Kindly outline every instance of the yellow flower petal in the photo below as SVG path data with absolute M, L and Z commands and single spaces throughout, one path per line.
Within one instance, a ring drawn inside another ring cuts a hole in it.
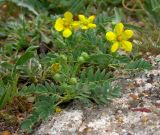
M 119 47 L 119 43 L 117 42 L 116 42 L 112 45 L 111 50 L 111 52 L 116 52 Z
M 89 28 L 96 28 L 96 24 L 90 23 L 88 25 Z
M 114 30 L 117 35 L 121 35 L 124 29 L 124 25 L 122 23 L 118 23 L 118 25 L 117 23 Z
M 82 24 L 81 29 L 86 30 L 90 28 L 86 26 L 85 26 L 83 26 Z
M 132 43 L 128 41 L 123 41 L 121 44 L 123 49 L 128 52 L 131 52 L 132 50 Z
M 78 21 L 74 21 L 72 24 L 73 28 L 78 28 L 80 26 L 80 22 Z
M 123 34 L 124 39 L 126 40 L 132 37 L 133 35 L 133 31 L 131 30 L 125 30 Z
M 63 36 L 66 38 L 68 38 L 70 35 L 71 37 L 72 31 L 69 29 L 65 29 L 63 32 Z
M 93 22 L 95 18 L 95 16 L 93 15 L 88 18 L 89 22 Z
M 111 32 L 107 32 L 106 34 L 106 38 L 108 41 L 112 41 L 116 40 L 116 36 L 115 33 L 114 33 L 110 31 Z
M 64 13 L 64 18 L 68 21 L 72 21 L 73 17 L 72 13 L 67 11 L 67 12 Z
M 86 19 L 87 18 L 83 15 L 78 15 L 79 20 L 81 21 L 85 21 Z
M 64 22 L 62 18 L 58 18 L 55 23 L 54 28 L 58 31 L 62 31 L 64 28 L 63 23 L 64 25 Z

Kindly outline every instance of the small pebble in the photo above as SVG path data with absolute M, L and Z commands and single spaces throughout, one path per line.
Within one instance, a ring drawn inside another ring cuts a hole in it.
M 144 87 L 144 91 L 145 89 L 146 91 L 151 89 L 153 87 L 151 83 L 146 83 Z

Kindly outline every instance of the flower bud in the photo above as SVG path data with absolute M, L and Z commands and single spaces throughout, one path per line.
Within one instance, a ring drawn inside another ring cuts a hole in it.
M 81 55 L 78 59 L 78 62 L 84 63 L 85 61 L 84 57 L 82 56 Z
M 76 84 L 77 83 L 77 79 L 75 77 L 71 77 L 73 78 L 70 78 L 69 83 L 72 84 Z
M 65 55 L 61 54 L 60 57 L 62 60 L 67 61 L 67 57 Z
M 82 52 L 81 55 L 83 57 L 86 59 L 90 58 L 89 57 L 88 53 L 84 52 Z
M 55 81 L 59 81 L 61 79 L 61 75 L 58 73 L 56 73 L 53 77 Z

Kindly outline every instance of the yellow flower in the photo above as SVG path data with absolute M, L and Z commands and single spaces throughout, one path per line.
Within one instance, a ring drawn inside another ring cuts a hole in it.
M 51 71 L 54 73 L 58 73 L 61 69 L 61 65 L 59 63 L 55 63 L 51 65 Z
M 56 30 L 60 32 L 61 31 L 63 31 L 63 35 L 66 39 L 67 38 L 72 35 L 72 28 L 78 27 L 79 26 L 79 22 L 77 21 L 73 21 L 73 17 L 72 13 L 67 11 L 67 12 L 64 13 L 64 18 L 61 18 L 61 17 L 56 20 L 54 27 Z
M 91 15 L 93 16 L 88 17 L 88 18 L 83 15 L 80 15 L 78 16 L 80 23 L 81 30 L 82 29 L 86 30 L 92 28 L 96 28 L 96 24 L 93 23 L 93 22 L 95 18 L 95 16 Z
M 124 25 L 121 23 L 119 23 L 115 26 L 114 31 L 115 32 L 110 31 L 106 33 L 106 39 L 109 41 L 113 42 L 113 44 L 111 48 L 111 52 L 115 52 L 120 48 L 124 49 L 126 52 L 131 52 L 132 50 L 132 43 L 127 40 L 133 36 L 133 31 L 131 30 L 124 30 Z
M 55 109 L 55 112 L 58 113 L 62 112 L 62 109 L 61 108 L 57 106 Z

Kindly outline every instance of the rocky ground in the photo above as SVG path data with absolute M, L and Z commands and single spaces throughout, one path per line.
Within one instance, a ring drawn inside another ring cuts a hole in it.
M 98 107 L 93 105 L 92 107 L 82 107 L 80 104 L 76 103 L 73 104 L 64 110 L 60 113 L 50 117 L 50 120 L 40 126 L 34 134 L 35 135 L 160 135 L 160 62 L 156 62 L 155 59 L 160 59 L 160 55 L 156 56 L 151 56 L 147 59 L 153 64 L 154 68 L 149 71 L 145 71 L 142 73 L 140 73 L 133 78 L 129 78 L 127 74 L 120 74 L 121 78 L 116 80 L 113 85 L 117 84 L 122 86 L 123 88 L 122 94 L 120 98 L 116 99 L 109 105 Z M 118 72 L 115 73 L 118 74 Z

